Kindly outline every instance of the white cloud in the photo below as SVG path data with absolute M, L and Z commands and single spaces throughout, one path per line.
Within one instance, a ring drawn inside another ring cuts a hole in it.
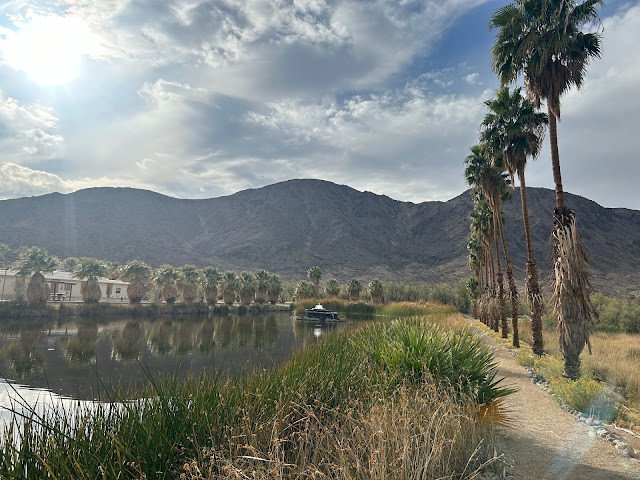
M 465 80 L 468 84 L 473 85 L 478 83 L 479 74 L 477 73 L 472 73 L 465 76 Z
M 0 149 L 3 153 L 4 160 L 10 160 L 15 162 L 41 160 L 52 158 L 58 155 L 63 139 L 60 135 L 56 134 L 56 127 L 58 119 L 54 116 L 52 109 L 38 104 L 24 106 L 16 99 L 4 96 L 0 89 Z

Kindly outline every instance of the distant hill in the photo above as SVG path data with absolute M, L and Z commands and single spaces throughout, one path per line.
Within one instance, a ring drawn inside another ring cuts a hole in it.
M 468 192 L 446 202 L 409 203 L 321 180 L 292 180 L 260 188 L 242 191 L 229 196 L 198 200 L 177 199 L 148 191 L 126 188 L 92 188 L 65 195 L 56 193 L 41 196 L 0 201 L 0 241 L 12 247 L 39 245 L 61 258 L 72 256 L 89 256 L 122 262 L 140 258 L 155 267 L 163 263 L 213 265 L 220 269 L 251 270 L 263 268 L 295 281 L 305 278 L 308 267 L 319 264 L 323 271 L 323 280 L 333 276 L 343 281 L 355 276 L 367 281 L 375 277 L 406 282 L 451 282 L 468 275 L 466 246 L 472 202 Z M 580 196 L 567 195 L 568 204 L 577 212 L 580 229 L 590 254 L 594 286 L 610 293 L 628 293 L 640 290 L 640 212 L 626 209 L 608 209 Z M 543 278 L 550 276 L 550 233 L 554 200 L 553 190 L 529 188 L 528 195 L 532 229 L 538 263 Z M 506 204 L 504 210 L 508 243 L 517 275 L 521 278 L 526 256 L 520 209 L 519 189 L 515 189 L 511 203 Z

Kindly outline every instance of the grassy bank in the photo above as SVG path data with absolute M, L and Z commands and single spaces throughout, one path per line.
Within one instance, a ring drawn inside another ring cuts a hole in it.
M 218 314 L 260 314 L 275 311 L 289 311 L 289 305 L 253 304 L 247 306 L 241 305 L 231 305 L 221 304 L 211 305 L 204 303 L 197 303 L 189 305 L 180 303 L 171 305 L 155 303 L 139 304 L 97 303 L 99 304 L 67 303 L 63 302 L 47 304 L 42 306 L 33 306 L 25 303 L 11 302 L 0 302 L 0 320 L 33 319 L 54 319 L 80 317 L 103 317 L 115 315 L 138 318 L 162 315 L 206 315 L 211 313 Z
M 327 309 L 332 311 L 336 311 L 343 315 L 348 316 L 362 315 L 367 316 L 377 316 L 395 318 L 414 316 L 427 316 L 431 317 L 440 315 L 451 316 L 457 311 L 454 306 L 425 301 L 419 302 L 395 302 L 383 304 L 376 304 L 362 301 L 354 302 L 343 300 L 336 298 L 326 298 L 321 300 L 322 305 Z M 294 309 L 297 315 L 303 315 L 305 309 L 312 308 L 318 303 L 316 300 L 304 300 L 294 304 Z
M 225 383 L 216 378 L 151 380 L 137 402 L 113 396 L 112 401 L 122 401 L 119 407 L 107 404 L 91 409 L 79 407 L 70 411 L 51 411 L 44 418 L 26 417 L 22 432 L 12 431 L 5 438 L 0 455 L 0 478 L 65 478 L 84 479 L 107 478 L 324 478 L 465 478 L 493 457 L 490 427 L 481 423 L 479 403 L 491 404 L 510 392 L 496 381 L 492 356 L 469 335 L 427 325 L 430 320 L 416 319 L 359 329 L 351 336 L 331 335 L 293 355 L 292 360 L 279 369 L 243 376 Z M 441 314 L 432 315 L 440 325 L 459 325 L 460 317 L 455 314 L 450 322 Z

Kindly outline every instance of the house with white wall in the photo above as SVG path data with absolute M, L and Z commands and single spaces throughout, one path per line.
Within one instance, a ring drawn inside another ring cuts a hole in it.
M 82 301 L 81 292 L 81 286 L 82 280 L 74 277 L 70 272 L 62 271 L 55 271 L 55 272 L 44 275 L 46 281 L 50 288 L 51 296 L 49 300 L 54 301 Z M 0 269 L 0 301 L 19 299 L 21 295 L 23 296 L 29 281 L 31 277 L 19 277 L 16 270 L 6 269 Z M 99 277 L 98 284 L 102 293 L 101 301 L 128 301 L 127 292 L 128 282 Z

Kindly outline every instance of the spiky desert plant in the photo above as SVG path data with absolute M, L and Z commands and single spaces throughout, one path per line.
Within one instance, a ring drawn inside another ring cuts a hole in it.
M 181 283 L 182 295 L 183 301 L 188 304 L 192 304 L 195 302 L 197 295 L 197 290 L 196 283 L 200 275 L 199 269 L 194 265 L 185 265 L 179 268 L 179 279 Z
M 205 298 L 206 302 L 212 305 L 216 304 L 218 295 L 218 284 L 222 277 L 219 271 L 215 267 L 209 266 L 202 269 L 199 280 L 204 289 Z
M 137 260 L 133 260 L 122 267 L 122 278 L 130 283 L 127 289 L 127 295 L 131 304 L 139 304 L 147 291 L 146 283 L 151 275 L 151 268 L 144 262 Z
M 74 277 L 83 280 L 81 291 L 82 298 L 84 303 L 98 303 L 102 296 L 102 292 L 98 283 L 98 278 L 106 276 L 107 272 L 107 265 L 99 260 L 92 258 L 79 258 L 72 272 Z
M 176 284 L 179 274 L 172 265 L 164 264 L 155 271 L 153 276 L 153 280 L 157 286 L 161 288 L 162 293 L 162 297 L 167 304 L 174 304 L 178 294 Z
M 269 275 L 266 271 L 261 269 L 256 272 L 255 275 L 256 280 L 255 301 L 258 303 L 265 303 L 267 296 L 268 283 L 269 279 Z
M 340 292 L 340 285 L 336 278 L 331 278 L 327 283 L 325 287 L 325 292 L 327 296 L 332 297 L 338 297 L 338 296 Z
M 374 303 L 378 304 L 383 302 L 383 285 L 380 280 L 376 278 L 370 282 L 368 286 L 372 301 Z
M 358 301 L 360 297 L 360 294 L 363 288 L 361 283 L 358 279 L 354 278 L 347 283 L 347 291 L 350 297 L 350 301 Z
M 309 269 L 307 273 L 308 277 L 316 290 L 316 294 L 318 292 L 319 284 L 322 274 L 321 270 L 318 266 L 314 266 Z
M 283 289 L 282 283 L 278 275 L 274 274 L 269 276 L 267 287 L 267 293 L 268 301 L 273 304 L 277 303 L 280 295 Z
M 315 293 L 316 291 L 314 285 L 306 280 L 302 280 L 296 287 L 294 294 L 297 301 L 308 299 L 315 297 Z
M 236 273 L 232 271 L 227 271 L 223 273 L 219 285 L 222 292 L 222 296 L 224 303 L 230 305 L 234 303 L 239 286 L 239 281 L 238 277 Z
M 26 295 L 27 302 L 31 304 L 45 304 L 50 294 L 50 289 L 43 274 L 55 271 L 58 262 L 56 258 L 49 255 L 45 248 L 34 247 L 28 248 L 23 248 L 19 250 L 19 267 L 17 275 L 25 277 L 33 274 L 27 286 Z
M 255 297 L 257 283 L 255 275 L 251 272 L 243 271 L 239 276 L 239 288 L 238 292 L 240 297 L 240 302 L 244 305 L 248 305 Z

